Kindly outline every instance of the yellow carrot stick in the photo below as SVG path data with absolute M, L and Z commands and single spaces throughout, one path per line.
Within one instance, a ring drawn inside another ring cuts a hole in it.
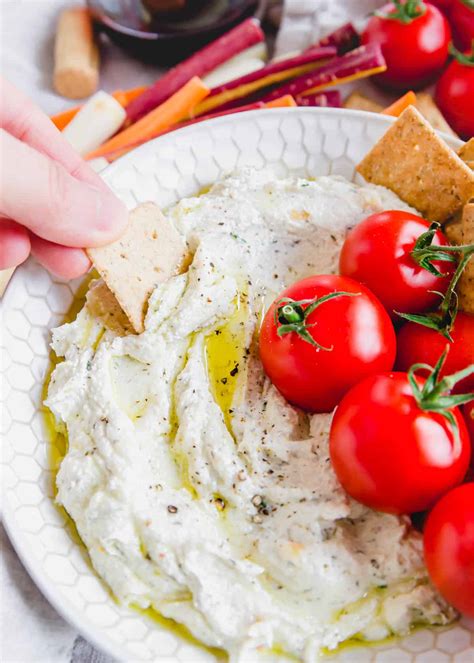
M 321 64 L 325 63 L 325 59 L 315 64 L 314 62 L 308 64 L 277 72 L 242 85 L 238 87 L 223 91 L 216 95 L 211 96 L 193 110 L 193 115 L 198 116 L 208 114 L 221 106 L 239 99 L 245 99 L 262 88 L 267 87 L 313 70 Z
M 209 90 L 198 77 L 194 77 L 162 104 L 140 119 L 107 141 L 99 148 L 86 155 L 88 160 L 129 146 L 130 143 L 143 142 L 153 137 L 158 133 L 187 117 L 191 109 L 209 94 Z
M 402 112 L 410 105 L 416 105 L 416 95 L 413 91 L 409 91 L 383 110 L 381 112 L 382 114 L 391 115 L 389 116 L 399 117 Z

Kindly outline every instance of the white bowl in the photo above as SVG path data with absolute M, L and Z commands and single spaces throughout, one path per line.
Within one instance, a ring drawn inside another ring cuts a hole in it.
M 119 660 L 180 662 L 213 661 L 212 655 L 142 615 L 118 606 L 93 571 L 86 552 L 63 512 L 54 505 L 54 468 L 41 404 L 44 381 L 49 367 L 48 348 L 51 328 L 61 323 L 72 301 L 79 282 L 64 283 L 52 277 L 32 260 L 16 271 L 2 303 L 4 328 L 1 372 L 4 386 L 3 447 L 4 522 L 13 544 L 35 582 L 57 610 L 91 642 Z M 250 165 L 259 168 L 273 163 L 283 176 L 290 171 L 314 176 L 338 173 L 353 179 L 355 165 L 389 126 L 391 118 L 365 112 L 329 109 L 274 109 L 233 115 L 193 126 L 155 140 L 137 149 L 108 168 L 103 177 L 130 209 L 142 201 L 153 200 L 163 209 L 184 196 L 193 194 L 239 166 Z M 465 620 L 447 630 L 419 630 L 403 640 L 377 647 L 347 649 L 330 660 L 405 663 L 467 663 L 474 660 L 474 625 Z M 446 136 L 446 140 L 455 148 L 461 142 Z

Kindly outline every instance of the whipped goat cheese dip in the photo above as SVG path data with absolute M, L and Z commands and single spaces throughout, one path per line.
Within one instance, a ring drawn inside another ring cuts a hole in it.
M 53 350 L 64 359 L 53 371 L 46 403 L 68 435 L 68 450 L 57 475 L 58 499 L 75 522 L 95 568 L 122 603 L 145 608 L 150 607 L 186 626 L 202 643 L 227 650 L 232 661 L 250 662 L 269 654 L 281 661 L 290 656 L 309 662 L 353 636 L 371 641 L 406 632 L 415 624 L 445 624 L 455 615 L 430 585 L 424 567 L 420 535 L 411 528 L 409 519 L 375 512 L 351 500 L 337 482 L 327 453 L 331 414 L 309 415 L 289 405 L 264 375 L 258 356 L 258 330 L 264 311 L 282 288 L 308 275 L 337 272 L 339 252 L 347 230 L 371 213 L 388 209 L 412 210 L 385 188 L 373 185 L 358 186 L 336 175 L 311 181 L 296 177 L 278 180 L 271 171 L 246 170 L 235 173 L 200 196 L 184 199 L 166 214 L 186 241 L 193 258 L 188 270 L 157 287 L 151 296 L 143 335 L 120 336 L 104 328 L 85 305 L 75 321 L 53 331 Z

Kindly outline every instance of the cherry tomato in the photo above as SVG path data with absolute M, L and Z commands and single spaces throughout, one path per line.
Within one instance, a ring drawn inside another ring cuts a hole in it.
M 356 226 L 347 236 L 340 255 L 339 272 L 363 283 L 376 295 L 391 315 L 396 311 L 408 313 L 422 313 L 438 306 L 441 300 L 433 291 L 445 293 L 455 269 L 454 263 L 442 261 L 433 261 L 433 265 L 445 276 L 438 277 L 419 265 L 410 255 L 418 238 L 429 229 L 430 224 L 422 218 L 413 214 L 401 211 L 386 211 L 368 217 Z M 437 230 L 434 235 L 432 245 L 447 245 L 448 241 L 441 231 Z
M 352 388 L 345 396 L 335 411 L 330 433 L 330 453 L 333 466 L 341 485 L 353 498 L 374 509 L 399 514 L 422 511 L 432 506 L 443 494 L 463 480 L 469 464 L 470 444 L 465 423 L 458 408 L 450 408 L 458 426 L 459 438 L 455 436 L 452 426 L 442 414 L 424 410 L 420 407 L 406 373 L 389 373 L 369 377 Z M 420 388 L 425 383 L 424 379 L 415 377 Z
M 449 16 L 453 34 L 453 40 L 456 47 L 463 51 L 470 49 L 472 41 L 474 38 L 474 0 L 452 0 L 450 10 Z
M 435 506 L 427 518 L 424 533 L 424 550 L 425 562 L 432 581 L 435 586 L 448 602 L 465 615 L 474 618 L 474 483 L 465 483 L 446 494 Z
M 371 17 L 362 36 L 362 44 L 379 43 L 387 65 L 387 70 L 375 77 L 376 82 L 393 89 L 404 90 L 422 87 L 438 75 L 446 62 L 448 55 L 448 47 L 451 37 L 451 32 L 447 19 L 435 6 L 421 2 L 405 2 L 396 4 L 392 2 L 383 7 L 376 15 Z
M 474 51 L 469 55 L 455 54 L 455 58 L 449 65 L 437 83 L 435 95 L 436 102 L 448 122 L 455 132 L 467 140 L 474 135 L 474 116 L 472 99 L 474 99 Z
M 304 409 L 316 412 L 330 412 L 349 388 L 368 375 L 392 369 L 395 352 L 395 333 L 389 317 L 380 303 L 368 289 L 351 279 L 335 275 L 318 275 L 299 281 L 282 292 L 269 309 L 264 318 L 260 334 L 260 355 L 264 369 L 271 381 L 288 401 Z M 336 292 L 343 293 L 327 301 L 319 300 Z M 282 304 L 288 297 L 295 302 L 288 308 Z M 296 321 L 289 326 L 291 319 Z
M 454 373 L 474 363 L 474 316 L 459 311 L 451 330 L 452 344 L 437 331 L 413 322 L 406 322 L 399 331 L 397 337 L 397 355 L 396 366 L 397 370 L 406 371 L 412 365 L 416 363 L 424 363 L 434 366 L 438 358 L 448 345 L 449 351 L 440 376 L 443 376 Z M 474 376 L 471 375 L 458 383 L 453 389 L 453 393 L 462 393 L 474 391 Z

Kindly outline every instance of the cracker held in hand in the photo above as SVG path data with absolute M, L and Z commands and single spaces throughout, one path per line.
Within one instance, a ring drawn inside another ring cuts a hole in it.
M 431 221 L 444 222 L 474 196 L 474 173 L 455 152 L 451 150 L 413 106 L 409 106 L 392 125 L 357 167 L 357 171 L 369 182 L 387 187 Z
M 86 300 L 86 304 L 89 311 L 94 317 L 100 320 L 105 327 L 122 336 L 134 332 L 129 320 L 112 292 L 103 280 L 99 280 L 94 283 L 87 292 Z
M 124 235 L 118 240 L 106 246 L 87 250 L 89 257 L 122 308 L 136 333 L 141 333 L 144 329 L 144 321 L 148 299 L 155 286 L 180 271 L 184 261 L 186 251 L 184 242 L 178 233 L 154 203 L 143 203 L 136 208 L 129 214 L 129 225 Z

